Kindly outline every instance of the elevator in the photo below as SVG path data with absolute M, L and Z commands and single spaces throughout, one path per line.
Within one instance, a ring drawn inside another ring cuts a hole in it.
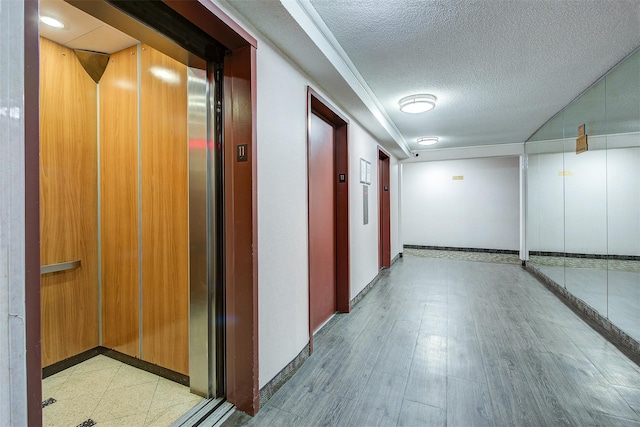
M 83 12 L 62 1 L 45 2 L 83 22 L 69 22 L 70 28 L 101 17 L 101 9 L 110 11 L 97 29 L 96 40 L 104 37 L 105 28 L 114 29 L 128 46 L 107 52 L 92 46 L 77 47 L 78 39 L 52 41 L 43 34 L 40 45 L 40 101 L 41 157 L 40 168 L 42 361 L 44 378 L 55 375 L 95 356 L 105 356 L 189 387 L 192 394 L 207 398 L 224 397 L 223 273 L 223 222 L 222 59 L 224 48 L 196 31 L 188 31 L 181 22 L 178 32 L 171 20 L 179 21 L 160 2 L 82 2 L 98 8 Z

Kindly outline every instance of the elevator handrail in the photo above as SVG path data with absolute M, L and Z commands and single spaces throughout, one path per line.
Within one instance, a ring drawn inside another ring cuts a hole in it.
M 78 268 L 82 265 L 80 260 L 76 260 L 72 261 L 60 263 L 41 266 L 41 275 L 64 271 L 73 270 Z

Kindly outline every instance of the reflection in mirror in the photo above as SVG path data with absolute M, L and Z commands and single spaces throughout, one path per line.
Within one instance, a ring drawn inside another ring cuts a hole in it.
M 603 316 L 607 317 L 607 262 L 606 155 L 605 114 L 605 83 L 604 78 L 564 110 L 564 158 L 565 172 L 564 176 L 565 200 L 565 286 L 567 290 L 593 308 Z M 578 135 L 578 127 L 584 124 L 588 142 L 589 151 L 576 154 L 576 139 Z
M 527 178 L 527 246 L 529 254 L 529 263 L 560 286 L 564 286 L 564 186 L 562 175 L 564 169 L 563 158 L 563 112 L 561 111 L 536 132 L 530 139 L 525 146 L 528 161 Z
M 528 160 L 527 181 L 527 246 L 530 264 L 612 323 L 618 332 L 640 342 L 640 52 L 635 52 L 536 132 L 525 145 Z M 578 129 L 583 123 L 588 137 L 588 151 L 576 155 L 576 140 Z
M 640 55 L 635 54 L 621 64 L 606 77 L 606 102 L 608 145 L 606 164 L 607 173 L 608 261 L 608 314 L 610 321 L 636 340 L 640 340 L 640 83 Z

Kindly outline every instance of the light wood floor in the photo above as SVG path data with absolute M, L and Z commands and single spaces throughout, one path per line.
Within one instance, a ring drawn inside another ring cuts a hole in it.
M 315 352 L 254 418 L 237 412 L 224 424 L 256 426 L 464 426 L 480 425 L 503 426 L 619 426 L 640 426 L 640 368 L 594 331 L 528 273 L 516 265 L 498 264 L 404 256 L 350 313 L 337 315 L 315 337 Z

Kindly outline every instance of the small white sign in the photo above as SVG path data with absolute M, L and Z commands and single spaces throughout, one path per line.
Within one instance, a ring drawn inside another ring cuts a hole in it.
M 361 158 L 360 161 L 360 182 L 367 185 L 371 184 L 371 163 Z

